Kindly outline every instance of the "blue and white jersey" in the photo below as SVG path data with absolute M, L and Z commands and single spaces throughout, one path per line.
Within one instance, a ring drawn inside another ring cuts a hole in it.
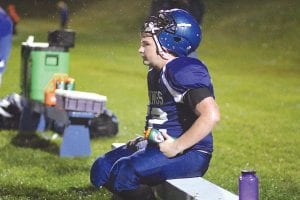
M 152 127 L 166 132 L 173 137 L 177 138 L 187 130 L 194 122 L 198 117 L 190 107 L 183 103 L 183 98 L 187 91 L 191 89 L 202 88 L 208 88 L 214 97 L 214 91 L 210 76 L 206 66 L 202 62 L 197 59 L 188 57 L 178 57 L 166 64 L 162 70 L 157 70 L 153 68 L 150 68 L 148 74 L 148 94 L 149 98 L 148 113 L 146 119 L 146 127 Z M 213 143 L 212 132 L 192 147 L 194 149 L 198 149 L 210 152 L 213 152 Z
M 0 38 L 1 38 L 7 35 L 12 34 L 12 22 L 10 18 L 4 10 L 0 7 Z
M 6 63 L 10 53 L 12 42 L 12 26 L 13 28 L 12 22 L 10 18 L 2 8 L 0 6 L 0 79 L 1 77 L 1 75 L 4 71 L 6 67 Z

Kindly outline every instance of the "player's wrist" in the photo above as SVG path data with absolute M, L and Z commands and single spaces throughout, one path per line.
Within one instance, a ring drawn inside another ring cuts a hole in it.
M 175 152 L 176 150 L 177 154 L 181 154 L 184 150 L 183 146 L 181 144 L 179 139 L 175 139 L 174 142 Z

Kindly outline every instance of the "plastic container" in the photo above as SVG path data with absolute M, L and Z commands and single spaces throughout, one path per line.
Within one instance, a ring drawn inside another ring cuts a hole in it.
M 75 90 L 75 79 L 68 77 L 70 78 L 67 78 L 65 86 L 66 91 L 67 90 Z
M 56 98 L 55 93 L 50 91 L 46 91 L 45 94 L 45 104 L 49 106 L 55 106 L 56 102 Z
M 105 104 L 107 100 L 107 97 L 105 96 L 94 93 L 84 92 L 79 91 L 63 90 L 59 89 L 55 91 L 56 101 L 56 107 L 60 109 L 63 109 L 71 111 L 79 111 L 86 112 L 99 113 L 103 113 L 105 108 Z
M 64 29 L 65 30 L 61 30 L 49 31 L 48 34 L 48 42 L 50 46 L 67 47 L 74 47 L 75 43 L 75 33 L 73 30 L 67 29 L 68 30 Z
M 21 87 L 22 93 L 25 97 L 42 102 L 44 102 L 44 92 L 45 88 L 49 81 L 55 73 L 64 73 L 68 74 L 69 68 L 69 55 L 68 48 L 51 46 L 47 43 L 41 43 L 33 42 L 33 37 L 29 37 L 27 41 L 22 43 L 21 56 L 22 56 L 21 63 Z
M 258 200 L 259 198 L 259 181 L 255 171 L 253 170 L 242 170 L 239 179 L 239 200 Z

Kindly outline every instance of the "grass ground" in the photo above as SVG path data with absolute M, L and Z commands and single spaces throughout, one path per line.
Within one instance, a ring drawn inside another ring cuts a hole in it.
M 221 109 L 222 119 L 214 132 L 215 150 L 210 168 L 205 178 L 237 194 L 238 179 L 241 169 L 252 168 L 256 170 L 260 180 L 260 199 L 275 200 L 300 200 L 299 151 L 300 84 L 299 29 L 299 2 L 291 0 L 283 1 L 278 0 L 272 1 L 239 1 L 235 0 L 225 1 L 206 1 L 206 10 L 203 27 L 203 42 L 199 49 L 199 56 L 208 66 L 212 75 L 216 91 L 217 101 Z M 114 138 L 101 138 L 92 140 L 92 155 L 87 158 L 63 159 L 57 156 L 60 140 L 46 141 L 37 136 L 25 139 L 17 135 L 16 131 L 0 131 L 0 199 L 110 199 L 110 194 L 105 190 L 96 190 L 89 185 L 89 169 L 94 159 L 99 155 L 109 150 L 111 142 L 123 142 L 142 132 L 146 107 L 146 68 L 142 65 L 137 50 L 139 43 L 139 26 L 148 10 L 149 1 L 131 1 L 101 0 L 79 7 L 72 13 L 70 27 L 76 31 L 76 47 L 70 50 L 70 75 L 76 79 L 76 86 L 78 90 L 101 93 L 108 97 L 108 107 L 115 112 L 120 121 L 120 133 Z M 58 20 L 54 14 L 53 17 L 40 18 L 24 17 L 18 28 L 20 33 L 14 38 L 13 47 L 8 68 L 4 76 L 4 82 L 0 90 L 0 97 L 14 92 L 19 92 L 20 54 L 20 44 L 31 34 L 35 36 L 37 41 L 46 41 L 47 31 L 55 29 L 58 25 Z

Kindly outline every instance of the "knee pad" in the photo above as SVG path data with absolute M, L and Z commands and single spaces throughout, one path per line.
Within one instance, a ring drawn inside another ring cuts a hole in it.
M 120 159 L 113 167 L 111 171 L 111 179 L 112 183 L 111 184 L 113 188 L 114 191 L 120 192 L 120 191 L 136 189 L 139 185 L 140 184 L 140 180 L 132 164 L 131 163 L 130 159 L 126 158 L 122 158 L 124 159 Z
M 105 161 L 105 157 L 100 157 L 96 159 L 93 164 L 90 171 L 90 180 L 93 185 L 97 188 L 100 188 L 108 179 L 109 174 L 111 166 Z

